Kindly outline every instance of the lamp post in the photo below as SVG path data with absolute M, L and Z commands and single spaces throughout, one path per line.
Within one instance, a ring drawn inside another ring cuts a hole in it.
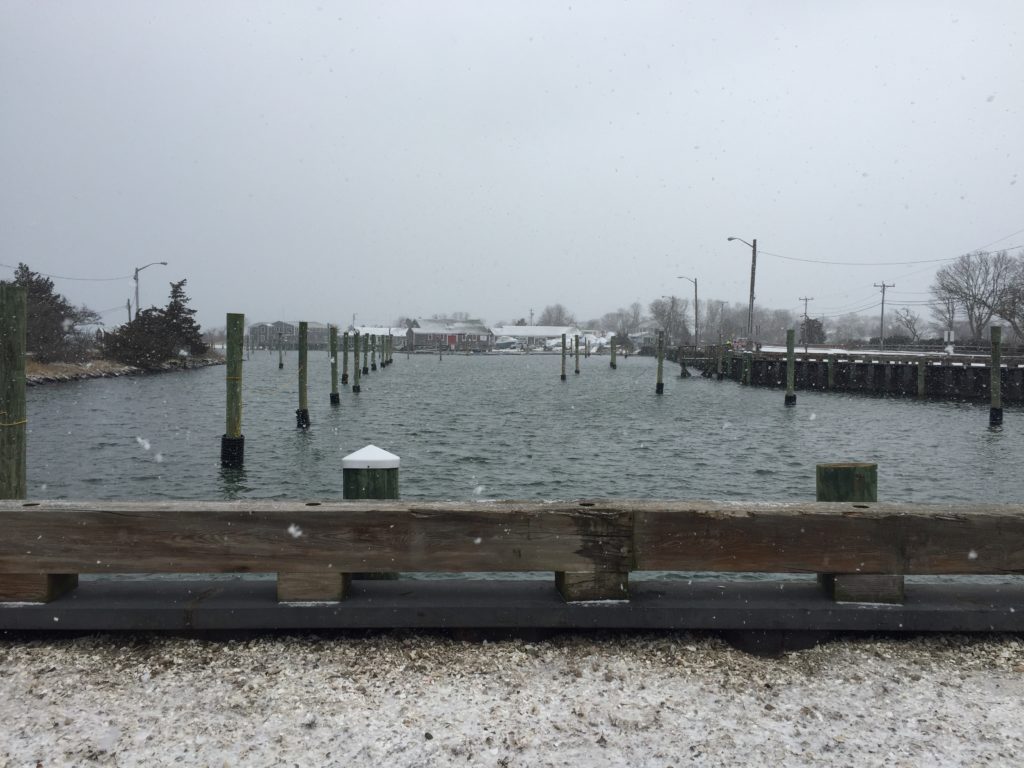
M 699 331 L 698 308 L 698 283 L 697 278 L 691 278 L 684 276 L 678 276 L 677 279 L 683 279 L 692 282 L 694 286 L 694 347 L 699 346 Z
M 139 272 L 146 268 L 157 264 L 166 266 L 168 262 L 162 261 L 160 262 L 153 262 L 140 267 L 136 267 L 134 270 L 135 292 L 135 300 L 136 304 L 135 313 L 135 317 L 138 318 L 139 314 Z
M 754 297 L 757 248 L 757 242 L 756 237 L 751 244 L 739 237 L 728 237 L 727 240 L 732 241 L 737 240 L 747 245 L 752 249 L 750 288 L 748 315 L 747 340 L 748 349 L 753 349 L 753 332 L 754 328 L 753 323 Z

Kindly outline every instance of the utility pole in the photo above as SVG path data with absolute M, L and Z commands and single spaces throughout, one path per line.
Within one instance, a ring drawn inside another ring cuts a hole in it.
M 801 331 L 802 341 L 805 347 L 805 355 L 808 351 L 808 343 L 806 326 L 808 321 L 808 314 L 807 310 L 809 301 L 814 300 L 813 297 L 801 297 L 798 299 L 804 303 L 803 321 Z
M 882 292 L 881 310 L 880 333 L 880 351 L 884 351 L 884 320 L 885 298 L 885 292 L 887 287 L 894 287 L 894 284 L 887 284 L 883 282 L 882 284 L 874 284 L 874 287 L 880 287 Z

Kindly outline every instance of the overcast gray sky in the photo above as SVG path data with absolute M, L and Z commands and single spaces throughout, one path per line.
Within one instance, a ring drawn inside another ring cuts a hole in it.
M 922 301 L 938 264 L 898 264 L 1024 244 L 1024 2 L 934 2 L 395 2 L 2 2 L 0 18 L 0 263 L 53 274 L 59 292 L 104 314 L 107 324 L 124 322 L 134 267 L 161 260 L 141 273 L 142 305 L 165 304 L 169 281 L 184 278 L 203 327 L 223 326 L 225 312 L 245 312 L 248 321 L 286 319 L 390 324 L 396 317 L 465 311 L 495 324 L 561 301 L 582 320 L 670 293 L 691 297 L 693 287 L 676 275 L 699 278 L 701 297 L 747 302 L 751 250 L 727 237 L 758 238 L 757 304 L 801 310 L 800 296 L 812 296 L 811 315 L 834 314 L 878 302 L 877 282 L 896 283 L 886 302 Z M 845 268 L 779 258 L 884 264 Z M 99 282 L 63 278 L 121 278 Z

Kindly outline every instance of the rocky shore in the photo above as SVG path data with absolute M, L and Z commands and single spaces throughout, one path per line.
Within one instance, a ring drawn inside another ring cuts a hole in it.
M 713 637 L 675 633 L 651 634 L 563 635 L 540 641 L 462 642 L 433 634 L 380 633 L 357 636 L 303 634 L 234 640 L 110 635 L 78 637 L 0 636 L 0 766 L 160 766 L 165 765 L 244 766 L 594 766 L 928 766 L 1018 766 L 1024 747 L 1024 645 L 1014 636 L 940 636 L 912 638 L 847 638 L 772 660 L 746 655 Z
M 203 357 L 201 358 L 189 358 L 185 361 L 173 360 L 168 361 L 156 369 L 144 369 L 104 359 L 97 359 L 79 363 L 40 363 L 29 360 L 26 370 L 26 385 L 30 386 L 92 379 L 142 375 L 191 369 L 223 364 L 223 357 Z

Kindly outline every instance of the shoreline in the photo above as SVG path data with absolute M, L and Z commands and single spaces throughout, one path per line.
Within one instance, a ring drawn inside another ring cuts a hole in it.
M 26 386 L 31 387 L 48 384 L 56 384 L 95 379 L 157 374 L 202 368 L 226 363 L 222 357 L 207 357 L 189 358 L 186 365 L 182 365 L 178 360 L 169 360 L 156 369 L 145 369 L 99 358 L 79 363 L 39 363 L 29 359 L 26 369 Z

